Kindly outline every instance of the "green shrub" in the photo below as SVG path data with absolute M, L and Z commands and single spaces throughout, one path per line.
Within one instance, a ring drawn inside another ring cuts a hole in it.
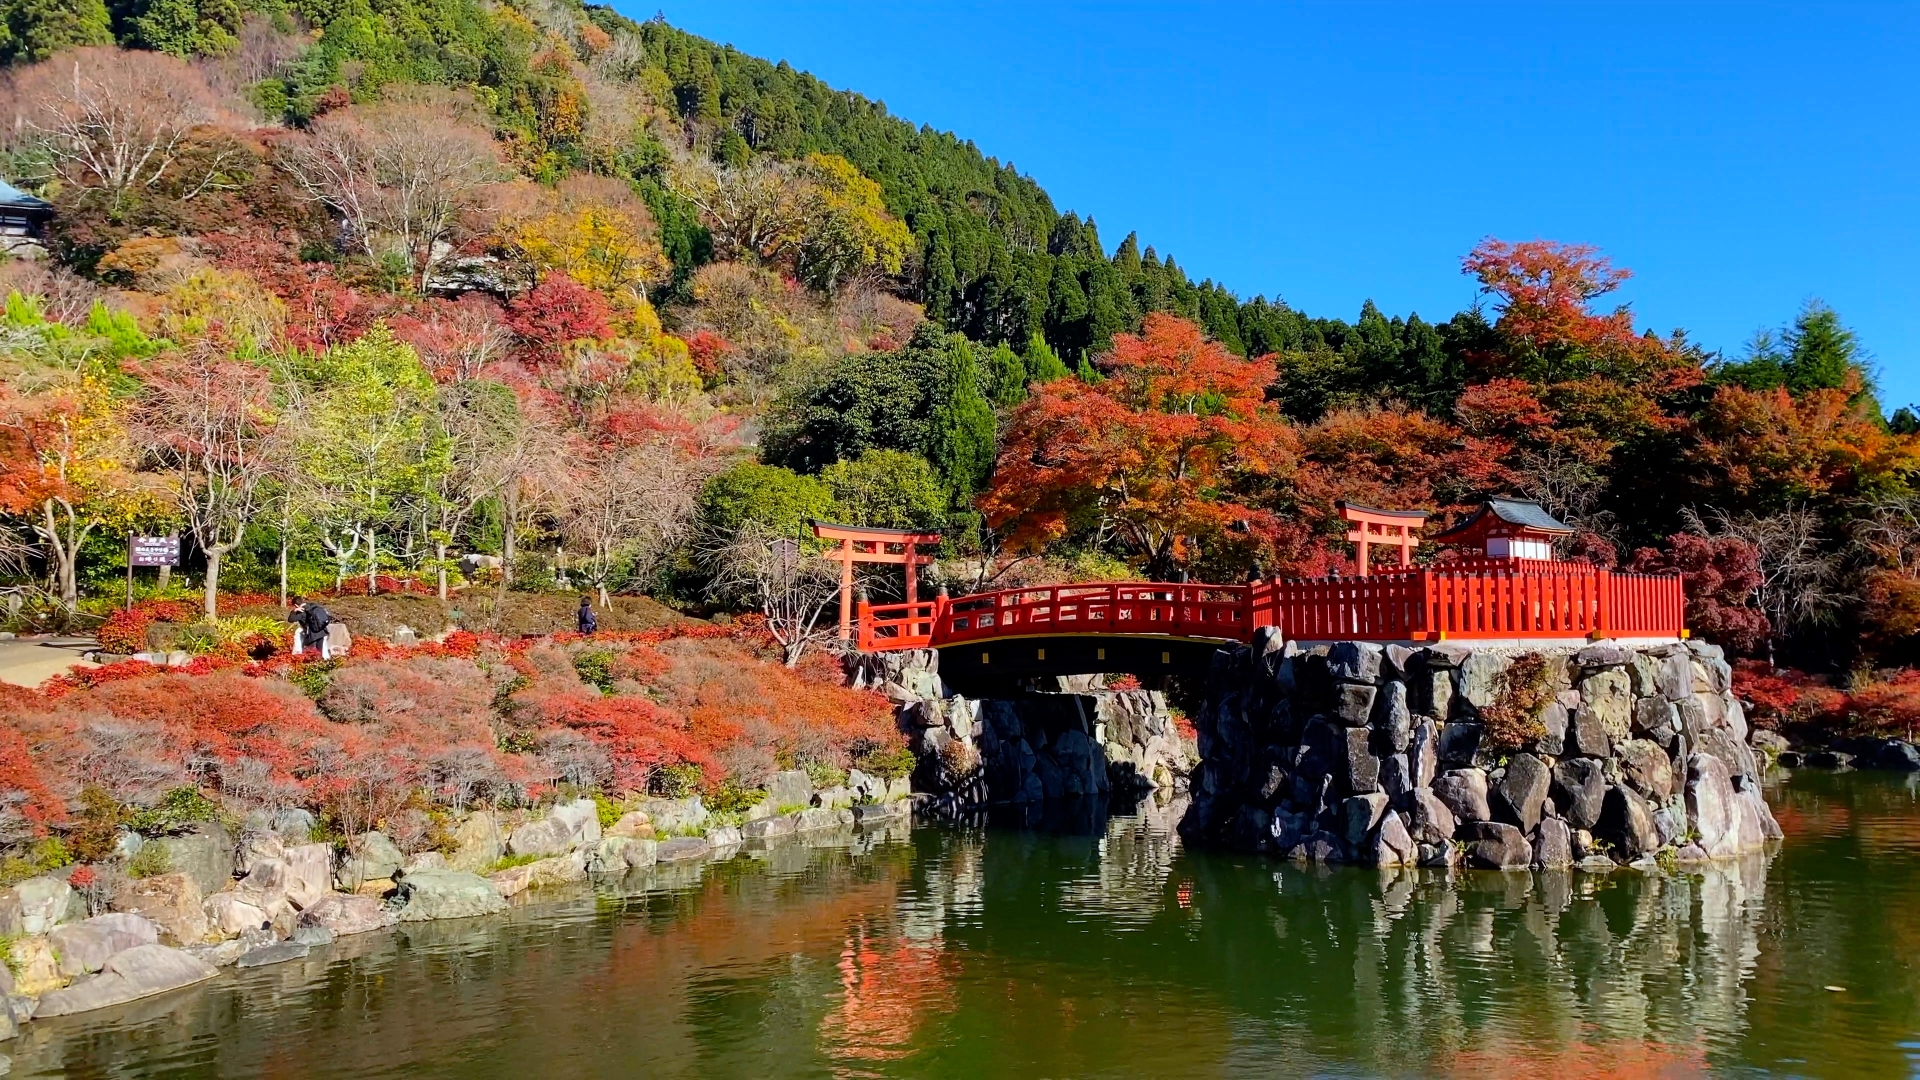
M 596 806 L 598 822 L 603 830 L 609 828 L 617 822 L 622 815 L 621 809 L 604 795 L 598 792 L 593 792 L 590 796 Z
M 184 786 L 169 790 L 153 808 L 133 810 L 125 819 L 127 824 L 136 831 L 146 834 L 161 834 L 180 831 L 197 822 L 217 820 L 219 813 L 219 806 L 193 786 Z
M 491 872 L 496 872 L 529 864 L 538 861 L 539 857 L 529 854 L 510 854 L 497 859 L 491 867 Z
M 169 852 L 163 844 L 149 842 L 142 847 L 129 862 L 127 872 L 132 878 L 147 878 L 171 872 L 173 868 Z
M 62 840 L 57 837 L 49 837 L 38 842 L 23 853 L 10 855 L 0 861 L 0 887 L 12 885 L 30 878 L 40 876 L 71 864 L 74 860 Z
M 712 793 L 704 802 L 710 813 L 716 815 L 740 814 L 766 798 L 766 790 L 745 788 L 735 777 L 728 777 L 716 792 Z
M 846 783 L 846 773 L 832 764 L 813 760 L 801 762 L 800 767 L 806 772 L 815 789 L 824 789 L 842 786 Z
M 339 664 L 338 660 L 324 660 L 304 663 L 287 671 L 284 677 L 308 697 L 316 701 L 324 694 L 330 685 L 333 675 Z
M 911 750 L 903 746 L 888 750 L 874 750 L 856 759 L 855 765 L 862 771 L 889 781 L 910 775 L 917 762 Z
M 595 650 L 577 654 L 573 659 L 574 669 L 582 681 L 597 688 L 604 694 L 610 694 L 613 689 L 614 678 L 612 670 L 613 652 L 606 650 Z
M 698 765 L 687 763 L 679 763 L 658 768 L 652 775 L 650 786 L 653 793 L 668 798 L 684 798 L 698 793 L 706 777 Z

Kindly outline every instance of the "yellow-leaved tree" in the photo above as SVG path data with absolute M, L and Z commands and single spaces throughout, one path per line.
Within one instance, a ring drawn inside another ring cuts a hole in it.
M 514 216 L 503 223 L 504 238 L 539 272 L 562 272 L 581 284 L 614 298 L 622 294 L 641 295 L 646 288 L 664 281 L 672 269 L 657 239 L 657 229 L 646 207 L 623 182 L 602 177 L 577 175 L 566 178 L 553 192 L 540 198 L 530 213 Z

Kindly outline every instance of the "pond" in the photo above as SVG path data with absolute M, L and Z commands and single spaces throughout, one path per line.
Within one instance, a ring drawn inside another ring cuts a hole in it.
M 1072 806 L 1035 825 L 899 828 L 850 848 L 791 846 L 702 868 L 662 868 L 574 901 L 519 908 L 505 918 L 428 925 L 346 939 L 304 961 L 224 975 L 206 986 L 88 1016 L 38 1022 L 6 1046 L 16 1075 L 306 1077 L 1041 1077 L 1529 1075 L 1920 1075 L 1920 784 L 1904 776 L 1806 771 L 1772 779 L 1769 795 L 1789 839 L 1778 854 L 1674 876 L 1401 872 L 1303 868 L 1251 857 L 1182 850 L 1166 808 L 1110 818 Z

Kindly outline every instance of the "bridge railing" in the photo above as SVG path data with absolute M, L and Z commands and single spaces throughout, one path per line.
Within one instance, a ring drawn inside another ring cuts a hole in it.
M 1531 561 L 1511 563 L 1473 562 L 1341 578 L 1281 579 L 1229 586 L 1139 582 L 1085 584 L 1021 588 L 911 604 L 859 605 L 857 642 L 862 650 L 895 650 L 1009 637 L 1056 635 L 1148 634 L 1245 641 L 1258 626 L 1275 625 L 1290 640 L 1406 640 L 1609 637 L 1674 637 L 1683 633 L 1685 600 L 1679 576 L 1614 573 L 1587 564 Z

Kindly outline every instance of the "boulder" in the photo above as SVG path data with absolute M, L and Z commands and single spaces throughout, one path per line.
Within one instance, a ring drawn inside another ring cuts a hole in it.
M 491 868 L 505 852 L 505 842 L 495 816 L 489 811 L 475 811 L 462 820 L 452 837 L 454 852 L 448 859 L 447 868 L 461 872 L 480 873 Z
M 1541 821 L 1533 843 L 1533 865 L 1542 870 L 1562 869 L 1572 865 L 1573 860 L 1571 831 L 1565 822 L 1555 818 L 1546 818 Z
M 242 834 L 237 847 L 234 868 L 236 873 L 242 876 L 249 874 L 261 863 L 268 860 L 285 861 L 285 841 L 279 834 L 268 829 L 249 829 Z M 204 891 L 213 892 L 220 891 L 216 888 Z M 262 813 L 260 817 L 263 822 L 266 816 Z
M 490 874 L 487 879 L 503 897 L 514 895 L 529 888 L 540 888 L 579 883 L 586 880 L 589 855 L 586 851 L 574 850 L 563 855 L 537 860 Z M 618 856 L 624 858 L 624 846 Z M 634 842 L 629 838 L 625 838 L 626 843 Z
M 1920 771 L 1920 750 L 1914 744 L 1897 740 L 1887 740 L 1872 754 L 1867 763 L 1869 768 L 1907 772 Z
M 1351 727 L 1364 727 L 1370 723 L 1378 688 L 1372 685 L 1344 683 L 1338 686 L 1335 702 L 1335 712 L 1344 725 Z
M 272 815 L 270 828 L 281 837 L 285 844 L 305 844 L 312 841 L 315 822 L 312 814 L 304 809 L 296 807 L 281 809 Z
M 654 841 L 628 836 L 603 836 L 588 855 L 585 862 L 585 868 L 589 873 L 604 874 L 624 874 L 634 865 L 629 858 L 628 849 L 636 845 L 647 845 L 650 851 Z
M 1670 702 L 1677 702 L 1691 695 L 1694 689 L 1693 663 L 1690 654 L 1684 650 L 1675 650 L 1659 661 L 1654 674 L 1655 691 Z
M 1526 869 L 1532 864 L 1534 857 L 1532 846 L 1518 829 L 1509 824 L 1483 821 L 1471 825 L 1467 856 L 1470 865 L 1491 869 L 1504 870 Z
M 1742 820 L 1735 807 L 1735 793 L 1723 762 L 1710 754 L 1696 753 L 1689 757 L 1684 792 L 1686 810 L 1698 837 L 1697 843 L 1710 859 L 1738 854 L 1746 840 L 1742 835 Z
M 436 869 L 449 869 L 447 857 L 437 850 L 428 850 L 414 853 L 408 857 L 401 873 L 413 873 L 421 870 Z
M 1635 702 L 1632 717 L 1632 730 L 1663 745 L 1669 745 L 1680 728 L 1678 711 L 1672 701 L 1660 696 L 1639 697 Z
M 1781 754 L 1788 751 L 1791 745 L 1785 737 L 1774 731 L 1756 728 L 1749 736 L 1749 742 L 1755 749 L 1764 753 L 1771 758 L 1776 758 Z
M 1381 821 L 1388 808 L 1388 798 L 1384 793 L 1355 794 L 1342 802 L 1340 813 L 1341 826 L 1346 843 L 1358 849 Z
M 14 983 L 14 993 L 35 997 L 65 985 L 68 979 L 61 974 L 59 961 L 46 935 L 19 938 L 11 943 L 6 963 Z
M 1497 701 L 1504 682 L 1503 676 L 1511 660 L 1507 656 L 1489 649 L 1476 649 L 1460 664 L 1457 681 L 1457 694 L 1477 710 L 1488 707 Z
M 42 996 L 35 1012 L 36 1017 L 63 1016 L 132 1001 L 203 981 L 216 975 L 218 970 L 204 961 L 174 948 L 155 943 L 140 945 L 118 953 L 106 961 L 100 975 L 68 988 L 50 991 Z
M 605 836 L 621 836 L 650 839 L 654 837 L 654 829 L 647 812 L 635 810 L 625 813 L 610 827 L 605 832 Z
M 294 907 L 303 909 L 331 892 L 330 885 L 333 878 L 333 847 L 325 843 L 306 843 L 285 848 L 286 880 L 285 897 Z
M 289 936 L 288 940 L 299 942 L 310 947 L 319 947 L 329 945 L 333 943 L 335 936 L 330 930 L 319 927 L 296 926 Z
M 1391 800 L 1397 803 L 1406 797 L 1414 788 L 1411 766 L 1406 754 L 1394 754 L 1384 759 L 1381 764 L 1379 781 L 1381 789 Z
M 1589 673 L 1580 683 L 1581 710 L 1576 710 L 1575 729 L 1579 730 L 1578 717 L 1580 711 L 1586 711 L 1599 721 L 1606 735 L 1613 741 L 1625 740 L 1630 735 L 1633 700 L 1630 677 L 1626 671 L 1618 668 L 1610 668 Z M 1580 752 L 1596 756 L 1605 756 L 1594 752 L 1583 745 Z
M 50 875 L 26 879 L 14 886 L 12 890 L 19 904 L 21 932 L 30 935 L 45 934 L 55 926 L 71 920 L 73 916 L 74 891 L 67 881 Z
M 636 808 L 646 813 L 657 836 L 700 828 L 704 826 L 709 815 L 700 796 L 696 795 L 684 799 L 674 800 L 654 798 L 645 800 Z
M 1667 753 L 1658 743 L 1648 739 L 1633 739 L 1620 745 L 1618 755 L 1622 781 L 1657 805 L 1665 802 L 1673 793 L 1673 765 Z
M 1417 650 L 1399 644 L 1389 643 L 1384 646 L 1383 653 L 1386 674 L 1391 678 L 1404 679 L 1415 671 L 1415 660 L 1418 655 Z
M 1601 713 L 1584 702 L 1574 712 L 1569 721 L 1565 749 L 1565 754 L 1601 759 L 1611 756 L 1613 741 L 1609 734 L 1606 720 Z
M 1415 719 L 1411 734 L 1408 757 L 1411 768 L 1413 786 L 1417 788 L 1429 788 L 1438 774 L 1438 745 L 1440 730 L 1438 723 L 1430 717 L 1420 716 Z
M 715 849 L 736 847 L 744 841 L 739 826 L 727 825 L 708 829 L 704 836 Z M 858 811 L 864 806 L 876 806 L 878 803 L 866 803 L 851 809 Z
M 258 928 L 273 921 L 269 910 L 270 902 L 256 893 L 229 890 L 204 899 L 203 907 L 208 923 L 223 938 L 236 936 L 245 931 Z
M 1472 765 L 1477 758 L 1484 727 L 1478 722 L 1457 721 L 1444 724 L 1441 729 L 1437 756 L 1442 764 L 1460 766 Z
M 507 845 L 513 854 L 547 857 L 563 854 L 577 847 L 594 845 L 602 838 L 597 805 L 592 799 L 581 799 L 554 806 L 545 818 L 524 824 L 513 830 Z
M 1541 710 L 1540 719 L 1544 734 L 1534 741 L 1534 747 L 1540 754 L 1551 757 L 1557 757 L 1565 753 L 1569 720 L 1569 714 L 1565 706 L 1556 701 L 1548 704 Z
M 1371 836 L 1363 853 L 1363 863 L 1379 867 L 1394 867 L 1415 865 L 1419 859 L 1417 846 L 1405 827 L 1398 813 L 1388 810 L 1383 816 L 1379 825 Z
M 143 915 L 158 927 L 163 941 L 176 945 L 198 944 L 207 936 L 208 926 L 201 893 L 194 879 L 185 873 L 174 872 L 141 879 L 131 879 L 122 885 L 112 902 L 113 910 Z
M 1524 832 L 1531 833 L 1540 821 L 1551 785 L 1551 774 L 1546 764 L 1533 754 L 1519 752 L 1510 759 L 1505 773 L 1490 793 L 1490 807 L 1496 819 L 1518 826 Z
M 108 959 L 124 950 L 158 941 L 158 927 L 142 916 L 124 913 L 110 913 L 54 928 L 48 935 L 48 942 L 57 958 L 60 975 L 71 977 L 101 970 Z
M 1592 831 L 1595 837 L 1612 845 L 1616 852 L 1630 861 L 1651 854 L 1660 848 L 1659 836 L 1652 820 L 1652 809 L 1643 796 L 1624 784 L 1616 784 L 1609 788 L 1603 804 L 1601 818 Z
M 868 774 L 856 768 L 849 771 L 847 786 L 854 794 L 856 801 L 878 802 L 885 796 L 886 784 L 882 778 Z M 1056 756 L 1070 757 L 1076 760 L 1090 758 L 1091 746 L 1084 733 L 1074 730 L 1070 730 L 1061 734 L 1056 743 Z
M 330 893 L 319 898 L 302 910 L 296 921 L 296 927 L 326 929 L 336 937 L 347 936 L 382 929 L 393 925 L 394 919 L 377 898 Z
M 810 805 L 814 785 L 804 770 L 785 770 L 774 774 L 767 783 L 767 801 L 772 803 L 777 813 L 782 809 L 797 809 Z
M 0 889 L 0 937 L 22 936 L 25 932 L 23 922 L 22 906 L 18 895 L 13 888 Z
M 677 837 L 659 843 L 656 849 L 656 863 L 669 863 L 704 859 L 711 851 L 711 845 L 702 837 Z M 824 811 L 829 814 L 835 814 L 835 824 L 839 824 L 836 812 Z M 802 819 L 811 811 L 801 813 Z
M 1558 762 L 1553 771 L 1552 795 L 1559 813 L 1573 829 L 1585 830 L 1593 828 L 1600 818 L 1608 785 L 1602 762 L 1589 758 L 1573 758 Z
M 1659 844 L 1663 848 L 1677 843 L 1684 839 L 1686 828 L 1684 811 L 1668 806 L 1657 806 L 1652 815 L 1652 820 Z
M 792 835 L 796 831 L 797 815 L 791 813 L 749 822 L 741 829 L 744 840 L 763 840 Z
M 657 842 L 648 838 L 633 838 L 631 843 L 624 847 L 623 854 L 629 868 L 643 868 L 653 865 L 657 858 Z
M 1447 805 L 1430 790 L 1416 789 L 1409 798 L 1407 815 L 1409 831 L 1417 842 L 1425 844 L 1445 844 L 1453 838 L 1457 830 L 1457 823 L 1454 815 Z
M 1389 681 L 1381 687 L 1375 701 L 1372 722 L 1377 733 L 1383 754 L 1405 753 L 1411 744 L 1412 719 L 1405 684 L 1395 681 Z
M 1327 651 L 1327 670 L 1332 677 L 1345 682 L 1371 684 L 1378 682 L 1380 678 L 1383 649 L 1380 645 L 1368 642 L 1352 641 L 1340 641 L 1333 644 Z
M 804 832 L 840 827 L 843 823 L 840 815 L 841 811 L 822 807 L 813 807 L 799 812 L 795 817 L 795 831 Z
M 270 965 L 303 958 L 309 954 L 311 946 L 303 942 L 288 940 L 259 946 L 246 950 L 237 958 L 236 966 L 243 969 Z
M 335 879 L 340 888 L 351 891 L 366 882 L 390 878 L 404 866 L 405 856 L 384 833 L 369 830 L 349 843 L 347 857 L 341 861 Z
M 1348 727 L 1344 733 L 1344 744 L 1341 748 L 1341 777 L 1346 791 L 1353 795 L 1380 791 L 1380 761 L 1370 750 L 1370 729 L 1366 727 Z
M 470 917 L 493 914 L 505 910 L 505 902 L 487 880 L 471 873 L 448 870 L 425 870 L 405 875 L 397 880 L 399 905 L 396 915 L 399 921 L 407 922 Z
M 1454 693 L 1452 674 L 1446 670 L 1430 670 L 1409 677 L 1409 705 L 1415 712 L 1444 721 L 1450 717 Z
M 1450 810 L 1457 822 L 1465 824 L 1490 820 L 1492 816 L 1488 798 L 1487 778 L 1484 770 L 1476 768 L 1455 769 L 1441 775 L 1433 784 L 1433 793 Z
M 234 842 L 225 828 L 216 823 L 207 822 L 197 824 L 190 833 L 148 841 L 161 846 L 166 852 L 171 872 L 188 874 L 203 895 L 217 892 L 233 880 L 235 871 Z

